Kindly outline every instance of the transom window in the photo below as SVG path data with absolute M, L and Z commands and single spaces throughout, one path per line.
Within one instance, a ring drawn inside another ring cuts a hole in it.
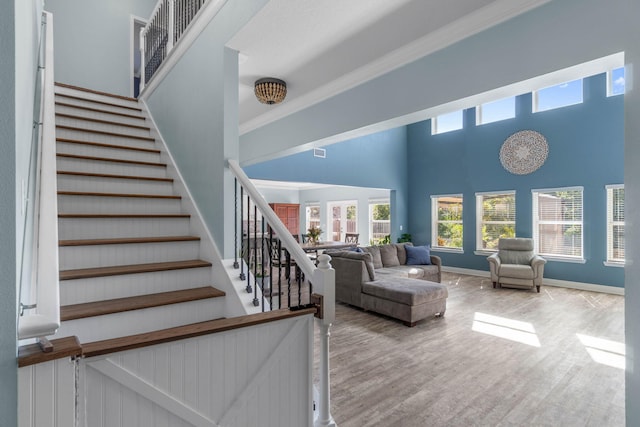
M 508 119 L 515 117 L 515 97 L 510 97 L 478 105 L 476 109 L 476 123 L 479 125 L 495 122 Z
M 494 251 L 498 249 L 498 243 L 500 238 L 515 237 L 516 212 L 515 197 L 515 191 L 498 192 L 476 193 L 476 249 L 482 251 Z
M 545 256 L 572 261 L 583 262 L 583 187 L 568 187 L 564 188 L 537 190 L 532 190 L 533 200 L 533 234 L 538 253 Z
M 463 128 L 463 110 L 459 110 L 454 112 L 440 115 L 431 119 L 432 125 L 432 135 L 458 130 Z
M 431 197 L 432 211 L 432 245 L 434 248 L 445 249 L 462 252 L 463 248 L 463 198 L 462 194 L 456 194 L 454 195 L 440 195 Z
M 608 85 L 607 92 L 608 96 L 621 95 L 625 93 L 625 67 L 621 67 L 616 69 L 612 70 L 608 73 Z
M 572 105 L 583 103 L 583 80 L 581 79 L 576 80 L 549 87 L 538 90 L 533 92 L 533 112 L 540 112 Z
M 390 204 L 388 199 L 383 199 L 379 200 L 369 200 L 369 237 L 371 245 L 375 245 L 382 244 L 390 233 Z
M 606 187 L 607 197 L 607 263 L 624 264 L 625 258 L 625 224 L 624 201 L 624 185 L 610 185 Z

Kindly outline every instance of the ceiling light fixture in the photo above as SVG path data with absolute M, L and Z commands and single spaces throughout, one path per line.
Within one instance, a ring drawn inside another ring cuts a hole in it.
M 257 99 L 262 103 L 271 105 L 281 103 L 286 96 L 287 92 L 286 83 L 280 79 L 272 78 L 263 78 L 255 81 L 255 94 Z

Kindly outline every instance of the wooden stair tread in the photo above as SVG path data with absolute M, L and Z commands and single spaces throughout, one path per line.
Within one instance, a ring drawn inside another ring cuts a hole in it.
M 58 216 L 60 218 L 105 218 L 109 219 L 122 218 L 139 218 L 143 219 L 154 218 L 190 218 L 190 214 L 123 214 L 111 214 L 89 213 L 59 213 Z
M 56 117 L 70 118 L 71 119 L 89 121 L 95 123 L 120 126 L 132 128 L 137 129 L 150 131 L 150 128 L 148 126 L 128 124 L 119 122 L 110 121 L 102 119 L 98 119 L 94 118 L 81 116 L 65 113 L 55 113 Z
M 159 167 L 167 167 L 166 163 L 147 162 L 141 161 L 112 158 L 91 156 L 75 155 L 73 154 L 57 153 L 56 156 L 59 157 L 76 159 L 81 160 L 85 160 L 100 161 L 121 163 L 150 166 Z
M 90 99 L 84 97 L 67 94 L 55 92 L 55 97 L 63 97 L 71 99 L 95 103 L 103 105 L 109 105 L 107 106 L 122 108 L 140 112 L 142 112 L 142 108 L 139 107 L 127 106 L 114 103 L 110 103 L 105 101 Z
M 180 200 L 182 196 L 176 195 L 168 195 L 146 194 L 119 193 L 88 192 L 70 191 L 58 191 L 57 195 L 76 196 L 83 196 L 106 197 L 114 197 L 137 198 L 166 199 Z
M 62 142 L 75 144 L 95 146 L 97 147 L 118 149 L 145 152 L 156 154 L 160 154 L 162 152 L 160 150 L 156 149 L 143 148 L 139 147 L 118 145 L 116 144 L 111 144 L 79 140 L 66 138 L 56 138 L 56 142 Z
M 147 237 L 133 238 L 129 237 L 123 238 L 95 239 L 59 240 L 59 246 L 84 246 L 99 245 L 122 244 L 154 243 L 162 243 L 190 241 L 199 241 L 201 237 L 195 236 L 162 236 L 158 237 Z
M 237 317 L 218 319 L 135 335 L 82 344 L 84 356 L 91 357 L 154 345 L 216 333 L 252 326 L 304 315 L 315 314 L 317 309 L 313 307 L 293 311 L 286 309 L 275 310 L 267 312 Z
M 70 270 L 61 270 L 59 280 L 69 280 L 120 275 L 144 273 L 206 267 L 211 267 L 212 263 L 201 260 L 188 260 L 186 261 L 176 261 L 156 263 L 139 264 L 115 266 L 90 268 Z
M 151 137 L 143 136 L 139 136 L 114 132 L 104 131 L 65 125 L 56 125 L 56 129 L 63 129 L 98 134 L 125 138 L 142 140 L 151 141 L 155 141 L 155 138 Z
M 121 179 L 140 180 L 144 180 L 165 182 L 172 183 L 174 180 L 171 178 L 149 177 L 145 176 L 123 175 L 108 174 L 92 173 L 85 172 L 65 171 L 60 171 L 60 169 L 57 173 L 58 175 L 62 175 L 83 176 L 87 177 L 110 178 Z
M 67 88 L 99 95 L 111 97 L 128 101 L 138 102 L 138 99 L 130 97 L 109 93 L 88 88 L 59 82 L 55 82 L 55 86 Z
M 62 306 L 60 314 L 62 321 L 78 319 L 136 310 L 162 306 L 225 296 L 224 292 L 213 287 L 209 286 L 196 288 L 143 295 L 77 304 Z
M 73 104 L 62 102 L 56 101 L 55 105 L 63 107 L 67 107 L 72 108 L 88 111 L 124 117 L 146 121 L 146 118 L 143 116 L 112 111 L 89 107 Z
M 43 352 L 38 344 L 31 344 L 20 347 L 18 353 L 18 367 L 23 367 L 46 362 L 63 358 L 79 356 L 83 353 L 77 337 L 72 336 L 51 340 L 51 343 L 54 348 L 52 352 L 47 353 Z

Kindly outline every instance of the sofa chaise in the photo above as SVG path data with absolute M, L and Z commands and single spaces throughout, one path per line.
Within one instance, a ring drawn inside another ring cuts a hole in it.
M 326 253 L 332 257 L 331 263 L 336 272 L 336 300 L 367 310 L 402 320 L 407 326 L 414 326 L 416 322 L 431 316 L 442 316 L 446 312 L 447 287 L 439 283 L 441 276 L 441 261 L 439 257 L 431 255 L 429 259 L 430 264 L 407 264 L 407 246 L 413 246 L 409 243 L 365 247 L 361 248 L 361 252 L 349 251 L 333 251 Z

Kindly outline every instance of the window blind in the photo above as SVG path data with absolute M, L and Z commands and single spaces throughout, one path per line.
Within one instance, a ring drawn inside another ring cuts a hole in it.
M 583 187 L 573 187 L 571 188 L 544 190 L 533 190 L 534 238 L 536 242 L 538 252 L 543 255 L 573 258 L 583 258 Z
M 624 204 L 624 188 L 621 184 L 614 186 L 607 186 L 607 262 L 614 262 L 623 263 L 625 259 L 625 240 L 624 235 L 625 231 Z

